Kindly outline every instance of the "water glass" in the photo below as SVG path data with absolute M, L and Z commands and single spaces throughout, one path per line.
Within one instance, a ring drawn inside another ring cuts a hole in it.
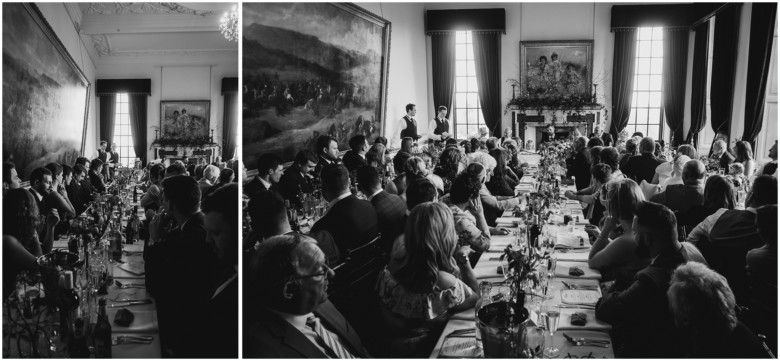
M 544 328 L 536 326 L 529 326 L 523 330 L 521 342 L 519 343 L 522 348 L 520 354 L 526 358 L 533 358 L 538 359 L 542 358 L 545 345 L 545 337 L 546 337 Z

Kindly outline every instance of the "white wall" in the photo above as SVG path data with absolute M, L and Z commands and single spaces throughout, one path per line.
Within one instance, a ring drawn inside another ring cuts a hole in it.
M 100 62 L 97 69 L 97 78 L 104 79 L 146 78 L 151 79 L 151 95 L 147 100 L 147 160 L 152 159 L 153 155 L 148 146 L 155 140 L 155 132 L 153 127 L 160 127 L 160 102 L 170 100 L 211 100 L 210 125 L 209 129 L 214 129 L 214 140 L 221 145 L 224 98 L 221 93 L 221 82 L 223 77 L 238 77 L 238 61 L 237 54 L 233 55 L 226 54 L 212 55 L 197 54 L 193 55 L 172 56 L 114 57 Z
M 611 117 L 611 86 L 614 37 L 609 28 L 612 4 L 595 3 L 426 3 L 424 10 L 464 9 L 479 8 L 504 8 L 506 12 L 506 34 L 502 36 L 501 49 L 501 80 L 520 79 L 520 41 L 567 40 L 594 40 L 593 59 L 593 83 L 598 84 L 597 95 L 598 102 L 606 106 L 608 117 Z M 512 98 L 512 88 L 508 83 L 502 83 L 501 90 L 502 104 L 504 105 Z M 431 109 L 433 110 L 432 81 L 429 75 L 428 80 L 429 93 L 427 99 Z M 502 129 L 511 126 L 511 114 L 502 115 Z M 428 41 L 427 52 L 430 53 L 430 42 Z M 610 126 L 608 121 L 605 125 Z
M 432 111 L 432 101 L 428 101 L 429 86 L 427 66 L 430 62 L 427 57 L 428 50 L 426 43 L 424 28 L 424 3 L 359 3 L 358 5 L 373 13 L 382 17 L 391 22 L 391 36 L 385 124 L 384 125 L 384 134 L 390 142 L 391 146 L 400 147 L 401 118 L 406 114 L 405 107 L 408 103 L 416 104 L 419 133 L 424 134 L 428 132 L 428 118 Z
M 66 10 L 65 6 L 61 3 L 35 3 L 38 7 L 71 56 L 84 73 L 91 85 L 89 98 L 89 104 L 85 148 L 84 154 L 89 158 L 96 152 L 98 140 L 96 109 L 96 100 L 94 96 L 96 73 L 95 65 L 90 58 Z

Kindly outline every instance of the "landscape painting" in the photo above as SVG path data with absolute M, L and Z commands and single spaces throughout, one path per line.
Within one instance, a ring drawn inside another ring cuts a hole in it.
M 521 62 L 521 88 L 524 94 L 533 97 L 558 96 L 591 94 L 593 56 L 592 51 L 593 42 L 589 40 L 583 41 L 524 41 L 520 43 L 521 52 L 520 56 Z
M 84 150 L 84 144 L 90 83 L 64 47 L 35 5 L 27 3 L 3 3 L 3 161 L 13 161 L 21 178 L 27 181 L 32 170 L 52 162 L 72 165 Z
M 355 5 L 342 3 L 243 3 L 243 162 L 248 169 L 255 169 L 258 155 L 265 153 L 275 153 L 287 161 L 293 160 L 295 153 L 305 147 L 312 149 L 319 135 L 330 135 L 337 139 L 341 149 L 346 149 L 349 138 L 358 134 L 366 135 L 371 143 L 381 132 L 385 110 L 390 31 L 389 22 Z
M 186 138 L 197 138 L 209 136 L 209 131 L 210 101 L 161 101 L 161 127 L 162 136 L 175 139 Z

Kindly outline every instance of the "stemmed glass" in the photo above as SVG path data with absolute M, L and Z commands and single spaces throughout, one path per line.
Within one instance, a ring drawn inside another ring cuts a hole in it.
M 544 318 L 546 323 L 546 327 L 549 332 L 550 338 L 550 342 L 549 347 L 545 348 L 544 355 L 550 358 L 555 358 L 560 354 L 560 350 L 555 347 L 555 334 L 557 330 L 559 322 L 560 316 L 560 311 L 551 309 L 546 311 Z

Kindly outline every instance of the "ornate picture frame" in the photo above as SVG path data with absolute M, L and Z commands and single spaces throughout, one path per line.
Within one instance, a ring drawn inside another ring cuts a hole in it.
M 160 101 L 161 112 L 160 117 L 160 126 L 161 136 L 177 139 L 190 138 L 200 138 L 209 136 L 210 122 L 210 100 L 203 100 L 195 101 L 190 100 L 186 101 Z
M 593 40 L 563 40 L 559 41 L 520 41 L 521 94 L 533 97 L 544 97 L 550 95 L 565 96 L 579 94 L 591 94 L 593 71 Z

